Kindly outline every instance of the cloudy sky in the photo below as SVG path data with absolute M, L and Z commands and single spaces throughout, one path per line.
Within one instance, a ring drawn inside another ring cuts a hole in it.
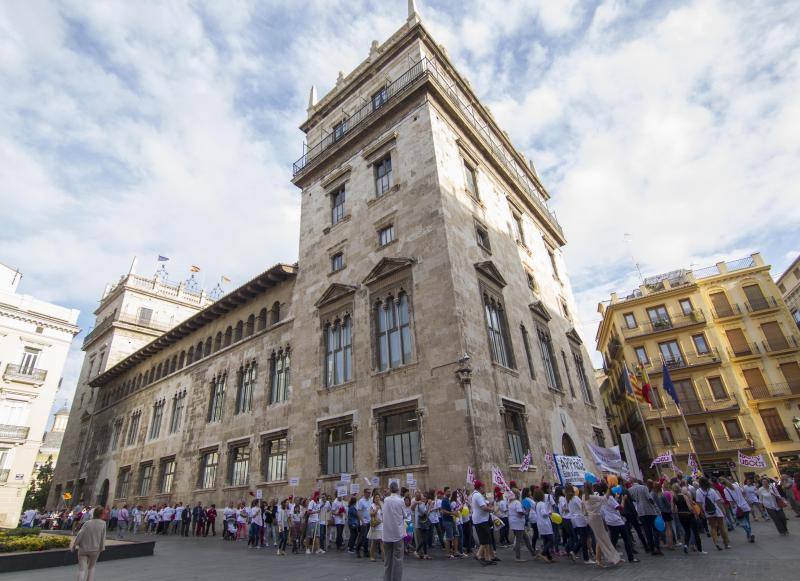
M 309 86 L 316 83 L 322 95 L 333 86 L 338 70 L 349 71 L 366 56 L 372 39 L 385 40 L 406 18 L 406 0 L 330 0 L 278 2 L 45 2 L 12 0 L 0 3 L 0 260 L 25 272 L 20 291 L 81 310 L 80 326 L 88 331 L 102 287 L 126 271 L 134 254 L 140 257 L 140 272 L 154 273 L 156 255 L 168 255 L 171 279 L 186 278 L 189 264 L 200 264 L 208 288 L 226 274 L 236 285 L 276 262 L 296 261 L 300 198 L 290 182 L 291 164 L 299 155 Z M 612 291 L 636 287 L 635 259 L 646 275 L 681 267 L 702 266 L 761 250 L 776 276 L 800 250 L 800 4 L 796 2 L 534 1 L 418 0 L 423 20 L 523 152 L 535 161 L 569 241 L 566 257 L 587 339 L 593 339 L 598 320 L 595 305 Z M 80 334 L 71 353 L 60 398 L 70 397 L 81 365 Z

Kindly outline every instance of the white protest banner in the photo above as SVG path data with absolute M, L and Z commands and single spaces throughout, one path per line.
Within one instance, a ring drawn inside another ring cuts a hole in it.
M 530 450 L 529 449 L 521 464 L 519 470 L 523 472 L 527 472 L 529 470 L 531 463 L 532 459 L 532 455 Z
M 336 491 L 337 489 L 337 497 L 341 498 L 342 497 L 347 496 L 348 492 L 348 488 L 347 484 L 342 486 L 337 486 Z
M 299 477 L 292 477 L 289 479 L 289 483 L 290 487 L 296 488 L 299 484 Z
M 589 442 L 588 447 L 597 466 L 600 470 L 617 474 L 621 474 L 623 463 L 619 446 L 608 448 L 602 447 Z
M 672 453 L 668 451 L 668 452 L 663 453 L 653 459 L 650 466 L 651 468 L 659 464 L 671 464 L 673 461 Z
M 255 498 L 259 500 L 261 500 L 263 497 L 263 492 L 261 489 L 257 489 L 255 493 Z
M 469 465 L 467 469 L 466 483 L 468 488 L 473 486 L 473 484 L 475 480 L 475 474 L 473 468 Z
M 751 456 L 746 455 L 739 451 L 738 454 L 738 463 L 743 466 L 750 468 L 767 468 L 766 462 L 763 458 L 763 455 Z
M 406 482 L 408 483 L 415 480 L 414 477 L 413 473 L 407 473 L 406 476 Z
M 347 483 L 348 485 L 351 481 L 351 475 L 349 474 L 342 473 L 340 476 L 340 481 L 343 483 Z
M 378 476 L 373 476 L 372 478 L 371 476 L 370 482 L 373 488 L 378 487 L 380 482 L 380 480 Z
M 584 484 L 586 469 L 582 457 L 576 456 L 566 456 L 558 454 L 553 455 L 557 475 L 560 480 L 562 485 L 571 484 L 581 486 Z
M 350 493 L 351 495 L 360 493 L 360 485 L 357 483 L 351 483 L 350 486 Z
M 510 491 L 510 488 L 507 483 L 500 469 L 493 465 L 492 470 L 492 482 L 502 490 L 505 491 Z

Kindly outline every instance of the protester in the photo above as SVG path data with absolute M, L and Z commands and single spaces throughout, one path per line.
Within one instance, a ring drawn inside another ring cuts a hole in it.
M 717 538 L 721 536 L 726 549 L 730 548 L 727 529 L 724 523 L 724 506 L 722 498 L 715 488 L 712 487 L 709 479 L 704 477 L 699 479 L 699 488 L 696 493 L 696 502 L 701 508 L 706 517 L 713 542 L 718 550 L 722 550 Z
M 399 484 L 394 480 L 389 486 L 390 495 L 384 499 L 382 510 L 382 549 L 384 561 L 384 581 L 400 581 L 402 577 L 404 546 L 403 540 L 406 528 L 405 523 L 404 502 L 399 495 Z
M 761 480 L 761 486 L 758 490 L 758 495 L 761 502 L 775 526 L 781 536 L 789 535 L 786 516 L 783 509 L 787 504 L 780 494 L 776 484 L 765 478 Z
M 82 526 L 78 532 L 72 539 L 70 548 L 78 553 L 78 564 L 79 568 L 78 581 L 93 581 L 95 565 L 100 554 L 105 548 L 106 523 L 103 519 L 104 507 L 96 507 L 93 512 L 93 519 Z

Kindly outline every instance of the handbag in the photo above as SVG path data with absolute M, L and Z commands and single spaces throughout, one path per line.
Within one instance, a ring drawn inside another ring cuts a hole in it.
M 737 519 L 741 519 L 743 518 L 745 513 L 744 512 L 740 507 L 737 507 L 735 513 L 735 515 Z

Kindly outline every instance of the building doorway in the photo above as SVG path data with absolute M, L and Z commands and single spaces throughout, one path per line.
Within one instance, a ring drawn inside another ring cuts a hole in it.
M 569 456 L 578 456 L 577 451 L 572 439 L 567 433 L 564 433 L 562 437 L 562 455 Z
M 101 487 L 97 497 L 97 506 L 105 506 L 107 502 L 109 493 L 109 488 L 110 484 L 108 479 L 105 479 Z

